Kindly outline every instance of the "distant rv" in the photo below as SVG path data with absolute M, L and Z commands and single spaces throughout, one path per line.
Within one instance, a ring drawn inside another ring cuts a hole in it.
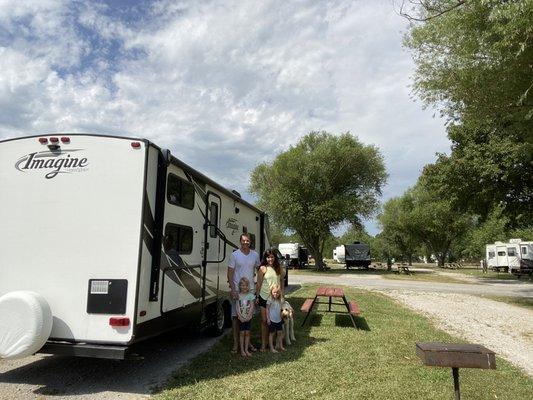
M 345 257 L 346 269 L 349 269 L 351 267 L 360 267 L 368 269 L 371 263 L 371 258 L 370 249 L 369 245 L 359 242 L 353 242 L 352 244 L 348 244 L 344 245 L 345 253 Z
M 208 328 L 215 334 L 220 334 L 230 317 L 229 287 L 225 276 L 230 252 L 239 246 L 239 237 L 244 231 L 250 234 L 252 247 L 261 253 L 270 247 L 266 232 L 267 215 L 244 200 L 236 193 L 225 188 L 146 139 L 84 134 L 55 134 L 0 141 L 0 244 L 0 321 L 12 321 L 8 325 L 0 323 L 0 358 L 19 358 L 38 352 L 116 359 L 125 359 L 132 344 L 177 327 L 192 325 Z
M 308 260 L 309 252 L 306 247 L 303 246 L 298 243 L 281 243 L 277 246 L 279 251 L 283 257 L 289 258 L 289 265 L 294 268 L 304 268 L 308 266 Z
M 498 241 L 493 244 L 486 244 L 486 258 L 487 268 L 498 271 L 502 270 L 511 273 L 529 273 L 529 271 L 533 269 L 533 241 L 523 241 L 520 239 L 510 239 L 508 243 Z

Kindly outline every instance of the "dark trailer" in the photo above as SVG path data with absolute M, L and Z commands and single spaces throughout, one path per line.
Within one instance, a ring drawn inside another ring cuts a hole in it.
M 371 258 L 370 249 L 369 245 L 359 242 L 353 242 L 355 243 L 345 245 L 345 258 L 346 268 L 348 269 L 351 267 L 362 267 L 367 269 L 371 263 Z

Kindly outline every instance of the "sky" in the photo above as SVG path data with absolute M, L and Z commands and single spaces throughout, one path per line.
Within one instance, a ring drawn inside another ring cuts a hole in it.
M 83 132 L 147 138 L 201 172 L 227 187 L 239 191 L 246 200 L 255 201 L 247 191 L 250 173 L 258 163 L 271 161 L 310 131 L 324 130 L 337 135 L 349 131 L 365 144 L 378 146 L 383 156 L 389 176 L 381 201 L 398 196 L 415 183 L 424 165 L 434 161 L 436 152 L 450 152 L 444 122 L 418 100 L 411 89 L 415 67 L 408 50 L 401 45 L 409 23 L 396 12 L 392 0 L 318 1 L 208 1 L 76 1 L 42 0 L 36 1 L 0 0 L 0 139 L 59 132 Z M 375 220 L 367 220 L 365 226 L 372 235 L 380 231 Z

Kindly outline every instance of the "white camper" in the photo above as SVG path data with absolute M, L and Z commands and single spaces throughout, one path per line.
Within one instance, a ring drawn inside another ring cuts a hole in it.
M 59 134 L 5 140 L 0 142 L 0 324 L 0 358 L 19 358 L 40 351 L 48 353 L 123 359 L 132 344 L 180 326 L 195 324 L 210 328 L 220 334 L 228 318 L 229 307 L 226 271 L 230 252 L 238 247 L 240 235 L 245 231 L 251 235 L 252 247 L 262 253 L 269 245 L 266 233 L 266 215 L 231 191 L 226 189 L 147 140 L 132 138 L 78 134 Z
M 290 260 L 296 262 L 298 262 L 299 256 L 299 250 L 300 246 L 299 243 L 280 243 L 278 246 L 278 250 L 279 250 L 283 257 L 287 257 L 288 254 Z
M 499 270 L 501 269 L 513 273 L 519 272 L 521 267 L 521 260 L 533 260 L 533 242 L 523 241 L 520 239 L 510 239 L 508 243 L 502 242 L 496 242 L 493 244 L 486 245 L 486 261 L 489 269 Z
M 335 260 L 339 263 L 345 263 L 345 246 L 343 245 L 339 245 L 341 246 L 337 246 L 335 250 L 336 254 L 336 258 Z

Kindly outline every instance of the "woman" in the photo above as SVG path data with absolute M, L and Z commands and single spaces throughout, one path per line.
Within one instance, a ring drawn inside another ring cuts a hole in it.
M 261 324 L 261 351 L 267 351 L 269 333 L 267 323 L 267 301 L 270 295 L 270 290 L 273 285 L 279 285 L 281 289 L 281 296 L 283 299 L 284 287 L 284 273 L 279 262 L 278 258 L 273 250 L 267 250 L 264 254 L 258 272 L 256 288 L 257 299 L 257 303 L 260 307 L 262 323 Z

